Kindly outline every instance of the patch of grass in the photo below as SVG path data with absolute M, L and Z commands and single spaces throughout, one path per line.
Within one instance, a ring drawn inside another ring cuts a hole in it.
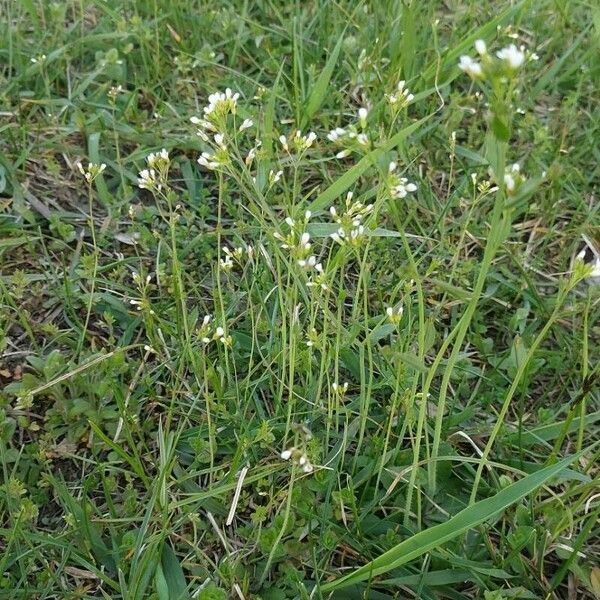
M 0 406 L 0 598 L 222 599 L 226 598 L 597 598 L 600 594 L 598 527 L 598 285 L 591 271 L 598 258 L 598 104 L 600 11 L 587 1 L 551 2 L 255 2 L 71 0 L 56 3 L 27 0 L 1 3 L 0 274 L 2 352 Z M 512 44 L 523 47 L 524 63 L 514 69 L 495 52 Z M 480 60 L 485 76 L 472 79 L 457 66 L 464 54 Z M 472 44 L 485 39 L 488 53 L 478 58 Z

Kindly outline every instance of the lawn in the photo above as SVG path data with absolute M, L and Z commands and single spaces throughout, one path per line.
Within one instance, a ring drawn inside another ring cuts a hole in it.
M 339 0 L 0 0 L 0 599 L 245 600 L 322 599 L 600 599 L 600 395 L 599 391 L 600 325 L 600 6 L 593 0 Z

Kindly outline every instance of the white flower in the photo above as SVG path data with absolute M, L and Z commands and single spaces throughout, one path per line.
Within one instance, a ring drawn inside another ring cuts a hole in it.
M 209 103 L 203 110 L 207 118 L 226 116 L 229 113 L 235 114 L 237 109 L 237 101 L 239 97 L 239 93 L 233 93 L 231 89 L 227 88 L 224 93 L 220 92 L 214 93 L 208 96 Z
M 390 188 L 390 193 L 391 197 L 401 199 L 406 197 L 408 193 L 414 193 L 417 189 L 416 184 L 410 182 L 405 178 L 398 178 L 400 179 L 393 178 L 393 182 Z
M 368 109 L 363 107 L 360 107 L 358 111 L 358 116 L 361 127 L 364 128 L 366 127 L 366 123 L 368 114 Z
M 283 174 L 283 173 L 282 169 L 276 172 L 274 170 L 270 170 L 269 175 L 269 183 L 271 186 L 279 182 L 280 181 Z
M 350 150 L 346 149 L 337 153 L 335 156 L 338 159 L 342 159 L 346 157 L 350 154 Z
M 482 74 L 482 68 L 480 64 L 469 56 L 465 55 L 460 57 L 459 68 L 465 72 L 470 76 L 474 78 L 480 77 Z
M 227 273 L 231 271 L 232 270 L 234 266 L 232 258 L 230 255 L 226 255 L 225 259 L 220 259 L 220 263 L 219 266 L 222 271 Z M 218 336 L 221 337 L 223 336 Z
M 211 170 L 213 170 L 221 166 L 221 163 L 217 160 L 215 156 L 210 154 L 207 152 L 203 152 L 201 156 L 196 160 L 200 165 Z
M 525 55 L 524 52 L 517 48 L 516 44 L 510 44 L 509 46 L 504 48 L 496 53 L 497 57 L 507 62 L 511 69 L 518 69 L 523 63 L 525 59 Z
M 245 159 L 245 161 L 246 165 L 250 165 L 256 156 L 257 149 L 258 148 L 254 147 L 249 150 L 249 151 Z
M 366 134 L 362 133 L 361 133 L 357 135 L 357 139 L 358 143 L 365 146 L 369 144 L 369 140 Z
M 504 176 L 504 182 L 506 190 L 509 195 L 513 194 L 518 184 L 522 183 L 525 179 L 520 172 L 520 166 L 517 162 L 508 167 Z
M 284 150 L 288 152 L 289 148 L 286 136 L 285 135 L 281 135 L 279 138 L 280 143 L 281 143 Z
M 242 123 L 239 128 L 240 133 L 241 132 L 252 127 L 254 123 L 252 119 L 246 118 Z
M 406 82 L 402 80 L 398 82 L 397 91 L 399 93 L 393 94 L 387 94 L 386 96 L 388 101 L 393 108 L 397 110 L 406 106 L 414 99 L 414 95 L 405 86 Z
M 394 324 L 398 324 L 402 317 L 404 309 L 402 305 L 398 306 L 400 307 L 395 308 L 390 306 L 386 308 L 386 315 L 389 320 Z
M 349 386 L 348 382 L 344 382 L 344 384 L 340 385 L 336 382 L 335 382 L 331 384 L 332 391 L 336 394 L 344 395 L 347 391 Z
M 513 192 L 516 184 L 514 178 L 510 173 L 506 173 L 504 176 L 504 181 L 506 188 L 508 192 Z
M 107 168 L 105 163 L 98 164 L 89 162 L 85 168 L 80 161 L 76 165 L 79 171 L 85 178 L 90 185 L 94 180 L 97 177 Z
M 218 133 L 214 135 L 214 140 L 216 144 L 222 148 L 225 148 L 224 139 L 224 135 L 220 133 Z
M 346 130 L 338 127 L 330 131 L 327 136 L 327 139 L 333 142 L 337 141 L 342 136 L 346 135 Z
M 150 153 L 147 157 L 147 163 L 150 169 L 160 169 L 166 167 L 169 163 L 169 155 L 167 150 L 163 148 L 160 152 L 154 153 Z
M 474 44 L 476 50 L 479 55 L 482 56 L 486 54 L 487 52 L 487 47 L 485 41 L 481 39 L 477 39 Z
M 145 169 L 139 172 L 138 182 L 138 186 L 143 189 L 151 190 L 155 187 L 156 183 L 156 173 L 154 169 Z
M 280 455 L 281 459 L 285 460 L 289 460 L 291 458 L 293 449 L 287 449 L 283 451 L 282 451 Z

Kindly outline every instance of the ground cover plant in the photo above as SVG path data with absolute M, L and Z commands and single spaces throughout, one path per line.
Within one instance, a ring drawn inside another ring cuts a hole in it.
M 533 599 L 600 598 L 598 335 L 600 264 L 598 178 L 600 7 L 586 0 L 498 2 L 381 0 L 376 2 L 160 0 L 4 0 L 0 6 L 0 199 L 1 205 L 0 598 L 184 600 L 318 598 Z

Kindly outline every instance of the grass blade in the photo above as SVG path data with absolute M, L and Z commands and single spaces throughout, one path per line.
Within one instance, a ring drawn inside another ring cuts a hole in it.
M 322 104 L 326 96 L 332 74 L 338 59 L 339 54 L 343 43 L 345 30 L 344 29 L 328 59 L 324 68 L 319 75 L 311 92 L 307 101 L 306 106 L 300 127 L 304 128 L 310 120 L 316 113 Z
M 534 491 L 577 459 L 580 454 L 576 454 L 566 458 L 559 462 L 521 479 L 489 498 L 480 501 L 464 509 L 444 523 L 435 526 L 414 535 L 357 570 L 335 581 L 327 583 L 321 587 L 322 591 L 334 590 L 363 581 L 390 571 L 414 559 L 498 515 L 507 508 Z
M 341 176 L 315 199 L 308 208 L 314 212 L 320 210 L 326 207 L 336 198 L 342 194 L 371 166 L 386 152 L 393 148 L 405 139 L 431 118 L 431 114 L 406 127 L 394 135 L 381 146 L 373 150 L 367 154 L 355 165 Z

